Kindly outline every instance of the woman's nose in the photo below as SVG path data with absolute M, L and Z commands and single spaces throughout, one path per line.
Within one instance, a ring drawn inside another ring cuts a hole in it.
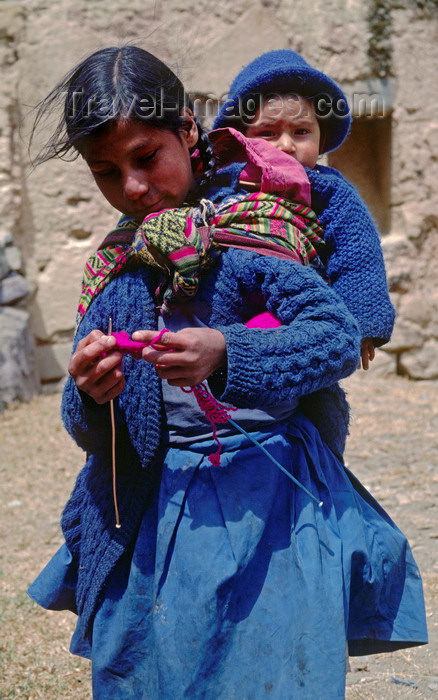
M 130 199 L 134 200 L 139 198 L 148 192 L 149 188 L 147 182 L 144 177 L 137 173 L 130 172 L 126 175 L 124 183 L 124 187 L 125 195 Z
M 294 141 L 290 134 L 284 133 L 279 138 L 277 142 L 277 148 L 282 151 L 286 153 L 290 154 L 294 153 L 296 149 Z

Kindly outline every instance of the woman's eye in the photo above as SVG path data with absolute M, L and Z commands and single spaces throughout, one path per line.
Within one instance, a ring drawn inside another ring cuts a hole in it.
M 155 149 L 153 152 L 149 153 L 146 155 L 141 156 L 139 159 L 139 163 L 142 164 L 149 163 L 154 158 L 156 154 L 158 149 Z
M 113 176 L 117 173 L 115 169 L 107 169 L 109 170 L 96 171 L 92 171 L 93 176 L 96 178 L 104 178 L 108 177 Z

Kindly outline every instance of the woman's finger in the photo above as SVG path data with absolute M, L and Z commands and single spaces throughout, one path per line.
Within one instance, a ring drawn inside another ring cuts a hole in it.
M 99 404 L 103 404 L 117 397 L 122 392 L 125 387 L 125 379 L 123 375 L 114 383 L 113 377 L 110 381 L 104 381 L 100 384 L 95 385 L 92 389 L 92 393 L 88 394 Z
M 69 366 L 69 371 L 74 377 L 74 373 L 84 371 L 94 366 L 99 359 L 105 356 L 111 357 L 109 353 L 115 344 L 115 338 L 101 334 L 94 340 L 90 340 L 91 334 L 84 339 L 85 343 L 81 346 L 82 341 L 79 342 L 76 350 L 71 358 Z

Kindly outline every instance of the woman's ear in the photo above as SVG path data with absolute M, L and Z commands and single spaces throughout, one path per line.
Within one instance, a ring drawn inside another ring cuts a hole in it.
M 199 139 L 199 134 L 198 127 L 192 112 L 188 107 L 184 107 L 180 114 L 184 122 L 184 124 L 181 130 L 181 134 L 189 149 L 193 148 L 197 143 Z

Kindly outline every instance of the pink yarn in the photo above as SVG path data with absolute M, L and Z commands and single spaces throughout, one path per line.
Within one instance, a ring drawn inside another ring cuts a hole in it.
M 281 322 L 270 312 L 266 311 L 250 319 L 245 325 L 249 328 L 272 328 L 276 327 L 281 326 Z
M 136 359 L 142 359 L 142 350 L 147 347 L 157 344 L 165 332 L 168 332 L 168 329 L 163 329 L 149 342 L 138 342 L 132 340 L 127 332 L 123 331 L 112 333 L 112 336 L 116 338 L 116 344 L 113 349 L 132 355 Z
M 199 406 L 211 423 L 213 432 L 213 437 L 218 446 L 217 451 L 208 457 L 209 461 L 215 466 L 220 466 L 220 455 L 222 448 L 221 442 L 217 436 L 217 432 L 216 423 L 227 423 L 230 417 L 228 411 L 234 411 L 238 409 L 232 407 L 226 408 L 215 399 L 209 392 L 205 384 L 201 383 L 189 388 L 180 387 L 184 393 L 193 393 Z

